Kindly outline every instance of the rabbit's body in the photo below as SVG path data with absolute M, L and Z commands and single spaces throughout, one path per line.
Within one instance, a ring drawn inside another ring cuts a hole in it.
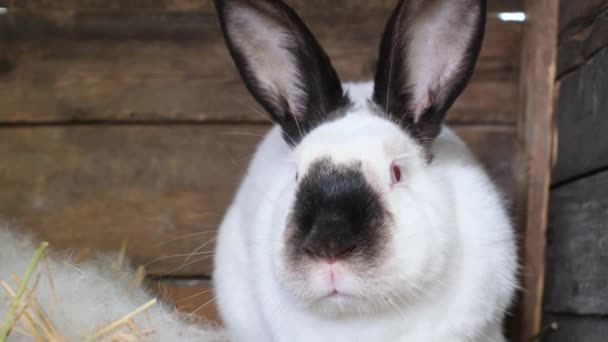
M 280 127 L 274 127 L 259 146 L 244 180 L 220 230 L 216 260 L 217 267 L 215 277 L 218 304 L 226 323 L 238 341 L 314 341 L 349 342 L 353 341 L 488 342 L 502 342 L 501 321 L 512 297 L 516 262 L 513 233 L 499 197 L 492 183 L 466 146 L 449 128 L 445 127 L 433 145 L 434 158 L 429 168 L 432 181 L 445 186 L 456 205 L 452 209 L 455 222 L 451 238 L 459 241 L 450 253 L 439 283 L 430 289 L 422 301 L 410 307 L 401 307 L 387 314 L 382 313 L 351 319 L 327 319 L 300 309 L 294 299 L 284 291 L 272 268 L 274 264 L 272 251 L 277 236 L 276 227 L 284 226 L 285 216 L 277 213 L 287 213 L 294 194 L 293 183 L 294 164 L 291 147 L 282 139 Z M 371 84 L 357 85 L 351 95 L 357 92 L 357 105 L 362 107 L 371 95 Z M 342 120 L 359 124 L 366 113 L 352 113 Z
M 215 0 L 227 44 L 247 87 L 276 123 L 259 147 L 219 231 L 214 274 L 219 309 L 229 334 L 235 342 L 263 341 L 487 342 L 503 342 L 501 325 L 515 288 L 516 257 L 513 231 L 497 190 L 462 141 L 442 124 L 444 115 L 470 79 L 482 42 L 485 19 L 485 0 L 400 0 L 385 30 L 374 84 L 342 85 L 326 54 L 296 13 L 280 0 Z

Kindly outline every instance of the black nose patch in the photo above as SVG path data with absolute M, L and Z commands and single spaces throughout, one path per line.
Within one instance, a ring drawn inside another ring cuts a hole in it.
M 386 233 L 384 228 L 387 214 L 379 194 L 367 181 L 359 165 L 351 164 L 337 164 L 326 158 L 313 163 L 301 182 L 297 191 L 295 204 L 290 218 L 289 247 L 295 259 L 300 259 L 306 256 L 329 260 L 344 259 L 355 256 L 369 259 L 379 254 L 380 242 Z

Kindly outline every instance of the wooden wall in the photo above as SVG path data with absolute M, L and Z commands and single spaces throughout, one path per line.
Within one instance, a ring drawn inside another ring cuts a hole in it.
M 559 129 L 558 161 L 553 174 L 553 182 L 550 200 L 546 285 L 544 303 L 545 319 L 547 323 L 555 321 L 559 324 L 559 330 L 543 339 L 549 342 L 585 342 L 606 341 L 608 333 L 608 73 L 608 0 L 591 0 L 581 1 L 561 0 L 558 70 L 559 97 L 557 101 L 557 122 Z
M 123 241 L 128 241 L 128 254 L 135 264 L 144 264 L 151 277 L 164 279 L 161 287 L 177 296 L 208 287 L 215 230 L 261 135 L 270 127 L 265 116 L 242 86 L 224 45 L 210 0 L 0 0 L 8 10 L 0 20 L 0 216 L 51 241 L 55 248 L 118 249 Z M 521 0 L 489 0 L 490 13 L 486 39 L 473 81 L 449 114 L 449 120 L 490 171 L 510 199 L 514 190 L 515 125 L 517 119 L 521 24 L 497 21 L 495 12 L 521 9 Z M 371 79 L 381 32 L 395 0 L 287 0 L 298 9 L 327 50 L 344 81 Z M 201 253 L 187 260 L 184 255 L 195 251 Z

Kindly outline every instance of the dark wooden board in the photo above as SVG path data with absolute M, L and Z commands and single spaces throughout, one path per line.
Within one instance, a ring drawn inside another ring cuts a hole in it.
M 215 15 L 211 13 L 157 13 L 135 12 L 103 14 L 92 12 L 66 18 L 37 13 L 16 13 L 0 18 L 0 122 L 133 121 L 264 121 L 266 116 L 254 112 L 261 111 L 242 85 L 222 39 Z M 518 100 L 517 81 L 521 25 L 492 19 L 488 24 L 487 37 L 473 82 L 454 106 L 449 116 L 452 122 L 514 123 Z M 322 12 L 305 15 L 305 19 L 329 53 L 344 81 L 368 80 L 373 77 L 379 40 L 388 15 L 385 11 L 345 11 L 339 14 Z
M 12 7 L 17 8 L 33 10 L 137 10 L 197 11 L 198 10 L 208 11 L 212 9 L 212 0 L 77 0 L 20 0 L 11 2 Z M 355 9 L 363 11 L 373 9 L 391 9 L 395 4 L 396 0 L 376 0 L 372 1 L 366 0 L 286 0 L 287 3 L 291 5 L 299 11 L 332 11 L 339 12 L 345 9 Z M 491 11 L 516 11 L 523 9 L 522 0 L 488 0 L 488 9 Z
M 553 172 L 553 182 L 560 182 L 601 168 L 608 167 L 608 115 L 606 115 L 608 108 L 608 48 L 605 48 L 591 59 L 587 64 L 560 80 L 560 92 L 556 114 L 559 131 L 558 160 Z
M 560 38 L 559 43 L 560 46 L 557 70 L 558 78 L 566 73 L 571 71 L 584 64 L 595 54 L 600 50 L 608 45 L 608 0 L 578 1 L 562 0 L 561 5 L 562 9 Z
M 568 31 L 575 30 L 579 27 L 587 25 L 587 23 L 593 20 L 601 11 L 602 7 L 604 7 L 608 4 L 608 0 L 588 0 L 582 1 L 560 0 L 559 30 L 560 34 L 568 33 Z
M 545 318 L 546 323 L 556 322 L 558 325 L 558 330 L 545 336 L 541 341 L 544 342 L 605 342 L 608 335 L 608 318 L 595 316 L 558 315 L 552 314 L 547 314 Z
M 583 179 L 551 191 L 550 201 L 548 243 L 546 288 L 544 308 L 552 312 L 608 315 L 608 171 Z
M 266 125 L 74 125 L 70 126 L 43 126 L 0 129 L 0 216 L 51 241 L 57 249 L 89 247 L 94 250 L 118 250 L 124 240 L 128 243 L 127 254 L 135 264 L 147 264 L 148 272 L 155 275 L 174 276 L 209 275 L 215 230 L 244 172 L 247 162 L 262 134 L 268 129 Z M 514 188 L 512 168 L 515 151 L 514 129 L 500 126 L 462 126 L 455 130 L 464 138 L 508 193 Z M 185 265 L 186 256 L 169 257 L 191 253 L 204 244 L 208 244 Z

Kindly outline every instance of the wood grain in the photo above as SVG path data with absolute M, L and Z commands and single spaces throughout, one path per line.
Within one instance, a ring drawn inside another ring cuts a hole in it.
M 559 77 L 573 70 L 586 63 L 595 54 L 602 49 L 608 46 L 608 0 L 593 0 L 591 1 L 561 1 L 560 33 L 559 46 L 558 68 L 557 73 Z
M 579 27 L 587 25 L 591 21 L 599 14 L 601 13 L 602 7 L 604 7 L 608 4 L 608 0 L 594 0 L 578 1 L 560 0 L 559 17 L 559 29 L 560 35 L 569 32 L 567 31 L 575 30 Z
M 78 0 L 19 0 L 10 3 L 11 7 L 20 9 L 39 10 L 71 11 L 78 10 L 137 10 L 141 11 L 150 10 L 195 11 L 207 11 L 212 10 L 212 0 Z M 363 11 L 373 9 L 391 10 L 395 4 L 395 0 L 376 0 L 372 1 L 366 0 L 285 0 L 298 11 L 333 11 L 338 12 L 347 9 L 355 9 Z M 523 0 L 488 0 L 488 10 L 493 11 L 514 11 L 523 9 Z
M 3 19 L 0 15 L 0 123 L 15 122 L 130 121 L 263 122 L 266 116 L 245 89 L 228 54 L 214 14 L 123 12 L 107 14 L 94 12 L 58 19 L 47 14 L 17 12 Z M 516 116 L 518 97 L 516 77 L 519 63 L 519 51 L 522 25 L 489 20 L 486 39 L 473 81 L 448 115 L 452 122 L 487 123 L 513 123 Z M 330 56 L 344 81 L 364 81 L 373 78 L 379 41 L 388 13 L 381 11 L 344 11 L 339 14 L 321 12 L 304 16 Z
M 210 273 L 215 231 L 245 169 L 247 162 L 262 134 L 269 128 L 265 125 L 73 125 L 69 126 L 6 128 L 0 130 L 0 151 L 3 161 L 0 166 L 0 216 L 34 232 L 58 248 L 90 248 L 94 250 L 118 250 L 125 239 L 128 243 L 128 255 L 135 264 L 146 264 L 149 273 L 161 276 L 204 276 Z M 514 188 L 512 168 L 515 150 L 514 130 L 508 127 L 478 126 L 463 126 L 456 129 L 508 193 Z M 188 254 L 196 250 L 197 254 L 188 259 Z
M 562 313 L 596 315 L 608 315 L 608 235 L 608 171 L 585 178 L 552 191 L 550 199 L 548 252 L 547 257 L 547 281 L 544 306 L 547 311 L 555 313 Z
M 558 331 L 548 334 L 542 338 L 542 342 L 602 342 L 606 340 L 606 336 L 608 336 L 608 318 L 597 316 L 587 317 L 583 317 L 572 315 L 548 314 L 545 318 L 547 324 L 554 322 L 558 324 Z
M 266 126 L 183 126 L 67 126 L 2 129 L 0 136 L 0 154 L 4 158 L 0 168 L 0 216 L 32 230 L 43 238 L 51 240 L 57 248 L 90 247 L 94 250 L 118 249 L 123 239 L 128 242 L 129 257 L 137 264 L 146 264 L 149 272 L 160 275 L 205 274 L 210 267 L 215 231 L 223 213 L 230 200 L 260 135 L 266 131 Z M 186 256 L 170 257 L 193 252 L 207 242 L 206 247 L 200 250 L 185 264 Z
M 518 196 L 518 205 L 522 210 L 519 214 L 523 240 L 522 260 L 523 266 L 521 303 L 518 318 L 518 341 L 528 341 L 540 331 L 542 319 L 542 305 L 545 269 L 546 229 L 549 191 L 551 176 L 551 167 L 553 116 L 558 27 L 558 0 L 526 0 L 524 4 L 527 18 L 524 28 L 524 34 L 520 80 L 521 111 L 518 123 L 518 160 L 519 164 L 517 176 Z
M 559 132 L 558 157 L 552 177 L 554 183 L 550 196 L 547 250 L 546 260 L 547 264 L 546 283 L 544 301 L 545 325 L 555 321 L 559 326 L 558 331 L 547 335 L 541 340 L 550 342 L 575 341 L 604 341 L 608 332 L 608 320 L 604 317 L 608 311 L 607 298 L 608 283 L 604 276 L 608 259 L 606 251 L 608 236 L 605 223 L 608 215 L 608 173 L 600 171 L 608 165 L 605 135 L 599 133 L 608 123 L 604 118 L 602 107 L 607 106 L 603 95 L 608 88 L 608 0 L 575 1 L 562 0 L 560 8 L 560 25 L 559 54 L 557 69 L 560 91 L 556 116 Z
M 557 121 L 560 135 L 559 144 L 559 158 L 553 174 L 554 182 L 558 183 L 584 174 L 592 171 L 608 167 L 608 136 L 605 131 L 608 126 L 608 115 L 605 115 L 608 105 L 608 46 L 590 60 L 587 64 L 567 76 L 560 81 L 560 93 L 557 110 Z

